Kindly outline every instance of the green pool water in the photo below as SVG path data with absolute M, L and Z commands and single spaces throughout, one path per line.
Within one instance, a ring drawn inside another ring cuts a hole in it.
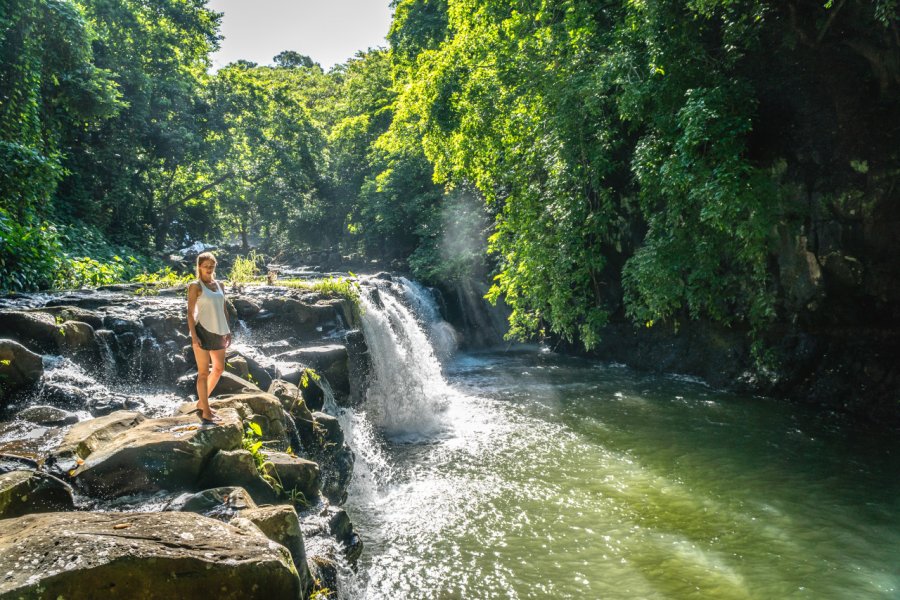
M 445 366 L 451 394 L 433 405 L 422 398 L 421 411 L 438 413 L 440 427 L 429 426 L 423 434 L 386 437 L 368 422 L 364 411 L 353 415 L 353 440 L 359 459 L 347 509 L 367 545 L 348 595 L 355 598 L 465 599 L 494 598 L 660 599 L 665 598 L 900 598 L 900 443 L 888 432 L 876 432 L 806 407 L 718 392 L 687 379 L 642 374 L 614 365 L 601 365 L 535 350 L 461 355 Z

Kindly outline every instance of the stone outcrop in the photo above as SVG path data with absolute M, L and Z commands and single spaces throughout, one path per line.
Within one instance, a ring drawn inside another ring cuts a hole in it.
M 286 493 L 289 494 L 293 491 L 301 493 L 306 502 L 310 504 L 315 503 L 319 495 L 320 477 L 319 465 L 315 462 L 280 452 L 268 452 L 266 458 L 267 462 L 271 463 L 278 480 Z
M 144 421 L 91 452 L 75 470 L 73 476 L 76 485 L 90 496 L 111 497 L 140 493 L 150 493 L 165 489 L 195 489 L 207 460 L 217 451 L 240 448 L 242 436 L 241 420 L 234 410 L 222 409 L 219 413 L 223 422 L 217 426 L 201 426 L 198 415 L 186 415 Z
M 127 411 L 118 411 L 105 416 L 80 423 L 73 427 L 65 436 L 59 447 L 49 455 L 47 463 L 59 472 L 66 473 L 75 469 L 88 456 L 103 445 L 108 443 L 119 435 L 146 420 L 142 413 Z
M 43 373 L 43 365 L 41 357 L 16 341 L 8 339 L 0 339 L 0 406 L 2 406 L 5 399 L 17 391 L 33 387 L 39 380 Z
M 288 549 L 264 537 L 197 514 L 182 512 L 157 513 L 52 513 L 0 520 L 0 597 L 92 599 L 114 596 L 133 599 L 194 598 L 214 596 L 219 600 L 257 598 L 297 600 L 301 592 L 301 582 Z
M 16 470 L 0 475 L 0 519 L 16 517 L 31 513 L 38 513 L 70 510 L 74 508 L 72 489 L 68 484 L 48 474 L 36 471 Z
M 313 585 L 312 577 L 307 562 L 304 540 L 296 510 L 290 506 L 269 506 L 267 507 L 249 508 L 241 512 L 239 517 L 247 520 L 254 524 L 265 534 L 267 538 L 287 548 L 290 552 L 297 570 L 305 598 L 311 592 Z

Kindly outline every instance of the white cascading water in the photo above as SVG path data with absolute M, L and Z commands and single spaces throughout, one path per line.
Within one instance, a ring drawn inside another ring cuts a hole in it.
M 414 441 L 433 436 L 446 429 L 441 417 L 453 392 L 443 377 L 440 363 L 425 328 L 432 324 L 441 323 L 432 298 L 420 287 L 402 278 L 396 282 L 373 279 L 363 281 L 360 295 L 363 308 L 362 325 L 372 363 L 365 408 L 372 423 L 387 436 L 397 441 Z M 418 317 L 407 303 L 420 310 L 424 316 Z

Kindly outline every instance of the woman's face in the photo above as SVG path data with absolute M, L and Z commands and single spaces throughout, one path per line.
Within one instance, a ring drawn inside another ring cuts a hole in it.
M 211 279 L 215 271 L 216 263 L 211 260 L 205 260 L 199 264 L 199 270 L 200 274 L 203 279 Z

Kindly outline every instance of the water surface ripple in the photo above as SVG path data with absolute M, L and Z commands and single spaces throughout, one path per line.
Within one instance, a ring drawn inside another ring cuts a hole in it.
M 376 599 L 581 598 L 626 599 L 699 598 L 897 598 L 900 594 L 900 484 L 897 479 L 900 444 L 888 435 L 863 431 L 804 407 L 721 393 L 684 378 L 643 375 L 615 365 L 601 365 L 532 350 L 461 355 L 446 366 L 452 399 L 443 394 L 435 409 L 444 426 L 436 431 L 432 419 L 423 419 L 431 433 L 411 443 L 409 434 L 393 438 L 367 423 L 365 413 L 356 413 L 353 441 L 363 459 L 351 490 L 348 511 L 367 543 L 353 597 Z

